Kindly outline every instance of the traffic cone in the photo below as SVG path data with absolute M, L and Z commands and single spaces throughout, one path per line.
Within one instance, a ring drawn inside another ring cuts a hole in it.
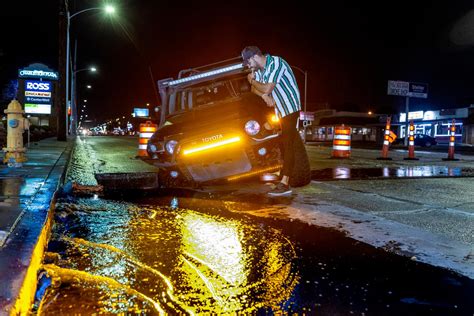
M 415 148 L 414 141 L 414 125 L 413 120 L 410 121 L 409 134 L 408 153 L 408 157 L 404 158 L 404 160 L 419 160 L 419 159 L 415 157 L 415 151 L 414 146 Z
M 448 151 L 448 156 L 449 157 L 441 159 L 444 161 L 457 161 L 460 159 L 456 159 L 454 158 L 455 140 L 455 119 L 453 119 L 452 122 L 450 129 L 450 135 Z
M 384 138 L 382 152 L 382 156 L 375 159 L 380 160 L 392 160 L 392 158 L 388 157 L 388 153 L 389 149 L 390 141 L 389 142 L 390 136 L 390 130 L 391 120 L 391 116 L 389 116 L 388 115 L 385 129 Z

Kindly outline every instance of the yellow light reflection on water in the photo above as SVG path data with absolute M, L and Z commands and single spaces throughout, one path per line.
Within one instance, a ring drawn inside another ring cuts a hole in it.
M 245 282 L 248 272 L 245 267 L 246 255 L 243 251 L 240 241 L 241 238 L 237 223 L 229 221 L 218 221 L 212 218 L 195 213 L 188 212 L 183 218 L 184 223 L 182 233 L 183 239 L 184 251 L 194 259 L 210 268 L 232 286 L 237 286 Z

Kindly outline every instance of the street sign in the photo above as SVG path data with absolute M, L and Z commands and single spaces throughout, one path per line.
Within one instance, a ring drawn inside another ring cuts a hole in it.
M 393 143 L 397 138 L 397 136 L 394 132 L 390 130 L 389 132 L 389 136 L 388 137 L 389 143 Z
M 388 85 L 387 94 L 390 95 L 404 96 L 408 97 L 423 98 L 427 98 L 428 94 L 428 84 L 424 83 L 417 83 L 401 81 L 393 81 L 389 80 Z

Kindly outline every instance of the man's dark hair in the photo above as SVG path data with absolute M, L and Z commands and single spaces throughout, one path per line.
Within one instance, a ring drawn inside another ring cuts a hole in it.
M 242 50 L 241 54 L 243 61 L 244 66 L 247 65 L 249 59 L 254 56 L 256 55 L 260 56 L 264 56 L 263 55 L 261 51 L 258 47 L 254 46 L 247 46 Z

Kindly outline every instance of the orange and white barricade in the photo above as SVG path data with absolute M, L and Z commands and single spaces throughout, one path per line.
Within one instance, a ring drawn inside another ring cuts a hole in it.
M 419 160 L 419 159 L 415 157 L 415 153 L 414 136 L 414 123 L 412 119 L 410 122 L 409 130 L 408 145 L 408 157 L 404 158 L 404 160 Z
M 382 153 L 381 157 L 376 158 L 379 160 L 392 160 L 392 158 L 388 157 L 389 146 L 391 142 L 393 142 L 394 139 L 392 134 L 394 133 L 390 131 L 391 125 L 391 116 L 388 116 L 387 119 L 384 135 Z
M 447 158 L 443 158 L 442 160 L 447 161 L 456 161 L 460 159 L 454 159 L 455 143 L 455 132 L 456 128 L 455 123 L 455 119 L 453 119 L 451 125 L 449 129 L 450 131 L 449 143 L 448 152 L 448 156 Z
M 333 141 L 333 145 L 332 158 L 350 158 L 351 154 L 351 128 L 347 126 L 342 125 L 340 126 L 336 126 L 335 128 Z
M 151 121 L 147 121 L 146 123 L 141 123 L 139 129 L 139 137 L 138 156 L 141 157 L 146 157 L 148 156 L 147 149 L 147 145 L 149 140 L 157 129 L 157 124 L 152 123 Z

